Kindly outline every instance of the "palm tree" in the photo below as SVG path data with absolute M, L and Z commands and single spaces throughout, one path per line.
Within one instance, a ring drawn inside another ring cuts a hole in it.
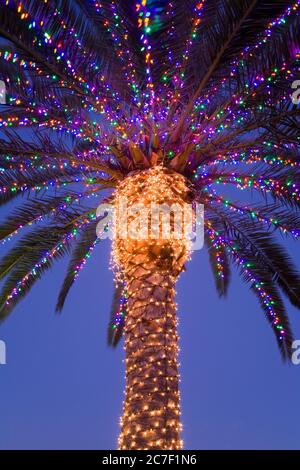
M 277 233 L 297 239 L 300 233 L 299 107 L 291 101 L 292 85 L 300 71 L 300 1 L 226 0 L 137 0 L 133 2 L 98 0 L 2 0 L 1 5 L 0 43 L 1 77 L 6 86 L 7 100 L 1 111 L 0 176 L 0 198 L 2 204 L 14 201 L 0 228 L 1 241 L 6 242 L 16 236 L 16 241 L 0 262 L 0 277 L 4 280 L 1 298 L 0 319 L 4 320 L 45 271 L 65 255 L 70 256 L 69 266 L 57 301 L 57 310 L 61 311 L 71 287 L 98 243 L 96 208 L 105 201 L 114 204 L 125 195 L 130 204 L 166 202 L 183 205 L 189 202 L 203 203 L 205 210 L 205 240 L 219 295 L 226 296 L 232 265 L 236 267 L 255 295 L 274 333 L 284 360 L 291 356 L 292 336 L 282 294 L 300 309 L 300 275 L 278 238 Z M 109 328 L 109 343 L 116 347 L 124 330 L 126 354 L 126 394 L 119 445 L 121 449 L 181 449 L 177 351 L 178 347 L 175 284 L 190 255 L 187 240 L 143 240 L 119 239 L 116 234 L 113 243 L 113 262 L 117 282 Z

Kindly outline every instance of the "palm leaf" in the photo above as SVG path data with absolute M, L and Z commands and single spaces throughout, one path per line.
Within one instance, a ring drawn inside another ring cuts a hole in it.
M 210 263 L 216 286 L 217 291 L 220 297 L 226 296 L 227 294 L 230 281 L 230 266 L 228 256 L 226 251 L 226 247 L 222 245 L 215 246 L 209 235 L 206 231 L 205 236 L 205 240 L 209 254 L 209 259 Z
M 125 324 L 126 310 L 126 303 L 122 302 L 122 298 L 124 295 L 124 284 L 118 283 L 114 288 L 114 290 L 111 307 L 109 324 L 108 325 L 108 344 L 113 347 L 116 347 L 119 343 L 122 336 Z
M 51 226 L 36 231 L 25 237 L 19 242 L 18 246 L 10 251 L 2 261 L 0 265 L 1 276 L 8 276 L 1 290 L 0 321 L 4 320 L 21 299 L 27 294 L 36 282 L 52 265 L 54 260 L 58 260 L 63 256 L 68 254 L 71 241 L 64 230 Z
M 58 298 L 56 306 L 56 311 L 59 312 L 63 309 L 65 302 L 70 290 L 84 265 L 91 254 L 94 248 L 97 241 L 96 226 L 99 220 L 95 220 L 88 224 L 82 231 L 80 236 L 76 242 L 72 252 L 67 270 Z

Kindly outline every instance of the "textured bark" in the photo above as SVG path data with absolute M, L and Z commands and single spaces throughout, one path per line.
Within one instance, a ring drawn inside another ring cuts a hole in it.
M 178 349 L 176 306 L 174 302 L 174 280 L 168 271 L 162 270 L 158 272 L 150 261 L 146 260 L 142 267 L 139 262 L 141 257 L 133 257 L 128 284 L 131 294 L 128 300 L 128 308 L 129 312 L 125 327 L 126 367 L 126 392 L 120 448 L 131 449 L 147 449 L 151 448 L 162 449 L 173 449 L 180 448 L 179 399 L 179 381 L 177 357 Z
M 187 258 L 187 247 L 186 240 L 150 240 L 139 241 L 116 239 L 114 245 L 115 261 L 126 282 L 128 297 L 128 311 L 125 324 L 126 374 L 126 391 L 119 444 L 120 449 L 180 449 L 180 406 L 178 361 L 177 363 L 178 347 L 176 305 L 174 301 L 176 281 Z M 159 203 L 185 203 L 188 191 L 182 176 L 162 170 L 154 169 L 129 178 L 118 189 L 117 197 L 126 195 L 130 204 L 137 202 L 148 205 L 152 202 Z

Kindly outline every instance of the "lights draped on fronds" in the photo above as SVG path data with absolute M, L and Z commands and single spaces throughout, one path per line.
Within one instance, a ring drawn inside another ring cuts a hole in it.
M 72 286 L 79 276 L 81 271 L 84 267 L 91 256 L 98 242 L 100 241 L 97 236 L 96 231 L 97 220 L 91 219 L 87 224 L 83 226 L 80 235 L 76 241 L 71 254 L 70 260 L 65 278 L 59 294 L 56 307 L 56 311 L 61 311 L 63 307 L 68 294 Z
M 17 206 L 0 226 L 1 242 L 17 240 L 1 264 L 0 274 L 7 282 L 3 288 L 2 318 L 6 317 L 18 298 L 24 296 L 33 282 L 63 253 L 71 253 L 71 260 L 57 306 L 60 311 L 69 291 L 97 244 L 94 228 L 96 207 L 131 174 L 147 171 L 158 165 L 178 174 L 185 181 L 194 200 L 205 205 L 206 243 L 219 294 L 224 296 L 228 290 L 231 262 L 239 267 L 241 274 L 258 297 L 267 317 L 271 305 L 284 333 L 277 335 L 284 358 L 289 354 L 291 341 L 279 291 L 287 295 L 294 305 L 299 306 L 298 275 L 295 267 L 287 269 L 286 255 L 274 239 L 277 232 L 298 239 L 300 234 L 299 108 L 291 96 L 300 73 L 300 0 L 269 2 L 261 0 L 244 0 L 237 2 L 202 0 L 142 0 L 127 2 L 102 0 L 74 1 L 0 0 L 1 15 L 0 78 L 5 83 L 7 104 L 0 106 L 0 204 L 14 200 Z M 109 339 L 113 345 L 123 328 L 126 297 L 123 287 L 118 289 L 111 321 L 113 332 Z M 41 242 L 40 229 L 49 234 L 49 246 Z M 229 198 L 227 188 L 236 195 Z
M 122 336 L 125 324 L 126 315 L 128 299 L 127 297 L 126 284 L 125 282 L 121 282 L 119 281 L 115 287 L 111 309 L 111 313 L 110 320 L 108 328 L 108 344 L 114 347 L 117 346 Z
M 116 207 L 123 196 L 131 204 L 142 203 L 148 208 L 154 203 L 183 205 L 187 203 L 203 204 L 205 209 L 205 240 L 218 294 L 224 297 L 228 291 L 232 266 L 237 267 L 240 275 L 255 295 L 274 334 L 283 358 L 291 357 L 293 337 L 282 295 L 300 310 L 300 273 L 276 237 L 279 233 L 297 240 L 300 235 L 300 117 L 299 112 L 300 80 L 300 0 L 279 0 L 275 2 L 260 0 L 138 0 L 134 2 L 118 0 L 0 0 L 0 80 L 5 86 L 6 104 L 0 104 L 0 205 L 13 202 L 14 206 L 0 225 L 0 241 L 9 248 L 0 262 L 0 278 L 3 282 L 0 307 L 0 321 L 5 319 L 36 282 L 56 261 L 67 255 L 71 257 L 55 308 L 61 312 L 71 288 L 99 243 L 96 232 L 98 205 L 109 202 Z M 175 298 L 177 280 L 191 254 L 191 244 L 185 237 L 142 241 L 117 235 L 118 218 L 114 218 L 112 252 L 116 281 L 108 332 L 108 344 L 116 347 L 124 331 L 126 355 L 126 392 L 119 444 L 121 449 L 181 449 L 177 318 Z

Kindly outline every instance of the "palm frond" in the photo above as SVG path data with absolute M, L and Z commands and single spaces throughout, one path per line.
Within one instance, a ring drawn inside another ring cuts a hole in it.
M 291 356 L 293 351 L 292 346 L 293 340 L 293 336 L 286 311 L 280 294 L 268 270 L 262 266 L 255 263 L 255 258 L 249 253 L 249 258 L 246 252 L 239 249 L 231 252 L 234 260 L 240 268 L 240 273 L 245 282 L 250 284 L 250 288 L 258 299 L 261 307 L 265 314 L 266 318 L 274 333 L 283 359 L 288 360 Z
M 108 325 L 108 334 L 107 338 L 109 346 L 116 347 L 119 343 L 121 339 L 123 332 L 125 324 L 126 314 L 126 302 L 124 298 L 124 284 L 120 282 L 114 287 L 114 290 L 111 307 L 109 324 Z
M 98 221 L 91 221 L 81 232 L 80 236 L 76 242 L 72 252 L 67 270 L 58 298 L 56 306 L 56 311 L 61 312 L 64 306 L 65 302 L 70 290 L 85 264 L 92 253 L 94 248 L 96 244 L 99 239 L 97 239 L 96 228 Z
M 213 235 L 215 234 L 209 230 L 205 234 L 205 239 L 207 247 L 209 254 L 209 259 L 210 263 L 216 286 L 217 291 L 220 297 L 226 296 L 227 294 L 230 281 L 231 274 L 230 265 L 227 252 L 227 247 L 219 240 L 217 235 Z
M 35 283 L 42 275 L 47 270 L 51 267 L 54 261 L 69 253 L 69 248 L 72 238 L 70 230 L 70 235 L 60 228 L 50 227 L 40 229 L 25 237 L 19 242 L 18 246 L 14 248 L 5 256 L 0 265 L 0 269 L 1 277 L 7 277 L 1 291 L 0 321 L 4 320 L 16 305 L 30 290 Z

